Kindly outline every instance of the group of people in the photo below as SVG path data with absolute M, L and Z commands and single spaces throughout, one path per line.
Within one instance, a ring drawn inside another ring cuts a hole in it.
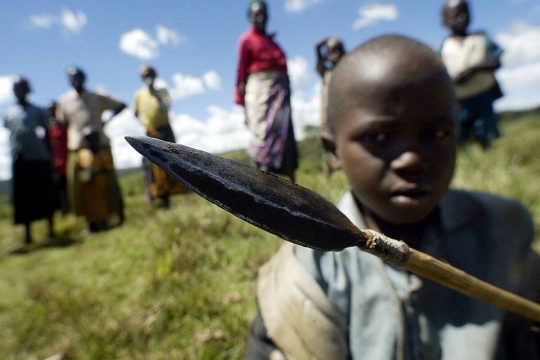
M 255 166 L 263 170 L 285 175 L 294 181 L 294 175 L 298 162 L 298 153 L 295 143 L 292 116 L 286 55 L 274 39 L 274 34 L 267 33 L 268 9 L 266 2 L 259 0 L 249 2 L 248 17 L 252 27 L 240 37 L 235 96 L 235 102 L 245 108 L 246 124 L 251 134 L 248 152 Z M 494 139 L 501 135 L 492 103 L 503 95 L 493 73 L 500 67 L 501 49 L 483 32 L 468 33 L 470 21 L 470 11 L 467 1 L 451 0 L 443 6 L 442 14 L 443 24 L 450 30 L 450 34 L 444 41 L 440 51 L 440 55 L 448 72 L 453 80 L 459 105 L 459 112 L 456 122 L 458 144 L 466 144 L 472 140 L 478 142 L 484 149 L 489 147 Z M 327 120 L 327 88 L 333 69 L 346 53 L 343 42 L 334 36 L 323 39 L 316 44 L 316 69 L 322 80 L 320 131 L 324 148 L 329 135 Z M 339 162 L 331 153 L 325 152 L 324 171 L 328 177 L 339 167 Z
M 14 223 L 25 225 L 25 243 L 32 243 L 31 222 L 41 219 L 49 219 L 49 237 L 54 237 L 54 213 L 59 208 L 64 215 L 69 211 L 77 215 L 84 216 L 87 222 L 86 233 L 102 231 L 122 224 L 125 218 L 123 198 L 116 173 L 109 139 L 104 132 L 106 124 L 127 107 L 124 103 L 108 96 L 92 92 L 85 87 L 86 75 L 81 68 L 71 67 L 66 71 L 71 89 L 57 101 L 53 101 L 44 109 L 30 103 L 27 98 L 32 89 L 28 80 L 21 77 L 14 80 L 13 90 L 17 103 L 7 111 L 4 125 L 9 129 L 12 154 L 12 200 L 14 207 Z M 175 141 L 168 115 L 169 99 L 166 90 L 153 88 L 157 74 L 151 66 L 143 66 L 139 75 L 146 85 L 137 92 L 134 103 L 134 112 L 144 125 L 147 135 L 169 141 Z M 144 163 L 148 200 L 157 199 L 159 207 L 166 208 L 170 205 L 169 194 L 186 191 L 184 187 L 169 177 L 157 166 Z M 112 115 L 104 121 L 103 116 L 105 111 L 111 111 Z

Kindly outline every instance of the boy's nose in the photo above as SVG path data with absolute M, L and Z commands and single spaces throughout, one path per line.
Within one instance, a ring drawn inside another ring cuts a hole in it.
M 391 169 L 397 172 L 420 172 L 426 170 L 426 164 L 423 158 L 418 151 L 412 150 L 408 150 L 401 153 L 391 161 L 390 165 Z

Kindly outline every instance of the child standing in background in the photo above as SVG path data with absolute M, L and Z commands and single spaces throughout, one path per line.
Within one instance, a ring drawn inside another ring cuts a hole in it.
M 317 59 L 316 69 L 322 80 L 321 89 L 321 119 L 320 126 L 321 138 L 323 145 L 330 132 L 328 127 L 327 114 L 328 92 L 328 86 L 331 77 L 332 71 L 339 61 L 345 54 L 345 49 L 343 43 L 340 39 L 333 37 L 329 37 L 321 40 L 317 43 L 315 48 Z M 324 172 L 327 178 L 336 170 L 339 168 L 336 158 L 331 153 L 325 152 Z
M 441 55 L 447 69 L 455 84 L 457 97 L 460 107 L 458 118 L 458 142 L 464 144 L 472 138 L 480 143 L 483 148 L 489 147 L 493 139 L 500 137 L 500 131 L 498 127 L 498 120 L 493 108 L 493 102 L 502 96 L 502 92 L 494 76 L 495 71 L 501 66 L 500 61 L 502 50 L 485 32 L 467 32 L 470 21 L 470 13 L 467 1 L 463 0 L 449 0 L 442 8 L 443 23 L 452 33 L 444 40 L 441 51 Z

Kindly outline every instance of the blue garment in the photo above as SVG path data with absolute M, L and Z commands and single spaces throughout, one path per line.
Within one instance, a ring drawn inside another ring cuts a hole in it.
M 493 101 L 503 95 L 497 83 L 495 87 L 479 94 L 459 101 L 458 122 L 458 143 L 464 143 L 473 138 L 484 144 L 488 145 L 492 140 L 501 136 L 498 124 L 498 117 L 493 108 Z
M 35 220 L 51 217 L 57 205 L 56 193 L 54 189 L 52 173 L 51 153 L 47 135 L 48 117 L 42 108 L 29 104 L 27 106 L 15 105 L 8 110 L 5 119 L 5 125 L 10 131 L 10 140 L 12 151 L 12 167 L 11 198 L 14 208 L 13 215 L 15 224 L 27 224 Z
M 516 358 L 506 354 L 505 340 L 499 337 L 504 315 L 503 311 L 385 263 L 376 257 L 352 247 L 340 252 L 322 252 L 298 246 L 294 250 L 297 259 L 318 283 L 330 301 L 346 320 L 349 329 L 348 340 L 352 359 L 386 360 L 397 359 L 448 359 L 471 360 Z M 441 259 L 483 280 L 515 293 L 525 273 L 525 259 L 530 255 L 533 238 L 533 226 L 529 213 L 519 202 L 483 193 L 449 191 L 442 201 L 438 211 L 424 233 L 419 250 Z M 340 208 L 358 227 L 365 227 L 364 220 L 351 194 L 347 194 L 340 204 Z M 537 344 L 512 344 L 530 350 L 525 359 L 537 358 Z
M 10 141 L 12 150 L 12 154 L 14 159 L 22 157 L 26 160 L 34 160 L 51 161 L 51 152 L 47 137 L 48 121 L 48 117 L 45 110 L 29 103 L 27 106 L 15 105 L 9 109 L 5 117 L 5 127 L 9 129 L 10 133 Z
M 471 139 L 474 139 L 487 146 L 494 139 L 501 136 L 498 124 L 498 117 L 494 110 L 493 105 L 494 101 L 503 95 L 498 83 L 495 79 L 492 86 L 480 92 L 469 93 L 465 97 L 459 96 L 461 88 L 469 86 L 480 78 L 476 75 L 464 83 L 456 84 L 456 86 L 460 108 L 458 113 L 457 126 L 458 133 L 457 135 L 459 143 L 465 143 Z M 485 60 L 499 60 L 503 53 L 502 48 L 497 45 L 488 35 L 482 32 L 468 34 L 467 37 L 471 36 L 483 38 L 486 44 L 486 49 Z M 454 37 L 449 37 L 443 43 L 441 50 L 445 62 L 451 63 L 453 59 L 445 58 L 444 49 L 446 42 Z

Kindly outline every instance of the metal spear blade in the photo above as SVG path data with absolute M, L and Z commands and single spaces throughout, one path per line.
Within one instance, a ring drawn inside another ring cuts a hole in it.
M 338 251 L 351 246 L 362 246 L 365 239 L 361 231 L 348 220 L 335 206 L 319 195 L 310 190 L 273 175 L 261 171 L 251 166 L 182 145 L 147 137 L 125 137 L 129 144 L 141 154 L 162 168 L 170 175 L 204 198 L 248 222 L 293 243 L 324 251 Z

